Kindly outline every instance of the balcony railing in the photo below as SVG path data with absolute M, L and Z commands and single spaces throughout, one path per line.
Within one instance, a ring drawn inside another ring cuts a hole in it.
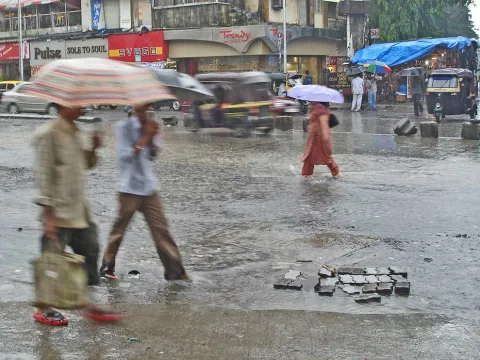
M 62 12 L 46 14 L 39 14 L 22 16 L 22 26 L 23 30 L 31 30 L 48 29 L 66 27 L 77 26 L 81 25 L 81 11 L 71 11 L 69 12 Z M 18 17 L 13 17 L 11 18 L 6 18 L 4 22 L 1 23 L 0 28 L 0 32 L 11 32 L 18 31 Z

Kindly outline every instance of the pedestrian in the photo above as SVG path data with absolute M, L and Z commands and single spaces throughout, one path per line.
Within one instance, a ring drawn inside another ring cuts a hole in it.
M 373 74 L 369 74 L 366 81 L 366 85 L 368 97 L 368 109 L 371 110 L 375 111 L 376 110 L 377 90 L 377 81 L 379 78 Z
M 84 256 L 89 285 L 99 284 L 98 267 L 99 245 L 96 225 L 93 221 L 85 191 L 85 171 L 95 166 L 97 162 L 96 150 L 100 145 L 100 139 L 97 133 L 92 138 L 92 148 L 88 150 L 84 149 L 80 132 L 74 122 L 82 113 L 82 109 L 59 106 L 58 111 L 59 117 L 55 120 L 48 122 L 35 133 L 34 140 L 36 155 L 36 170 L 38 194 L 34 202 L 41 207 L 41 215 L 44 231 L 41 241 L 41 250 L 62 253 L 66 246 L 70 246 L 75 253 Z M 68 320 L 59 312 L 43 304 L 34 315 L 34 319 L 42 323 L 55 326 L 68 324 Z M 112 321 L 119 320 L 124 317 L 116 314 L 104 311 L 91 304 L 87 308 L 86 317 L 99 321 Z
M 412 88 L 412 94 L 414 106 L 414 112 L 415 116 L 419 116 L 423 111 L 423 106 L 421 102 L 424 92 L 424 86 L 425 86 L 423 78 L 424 77 L 414 76 L 411 78 L 413 79 Z
M 309 70 L 306 70 L 305 75 L 305 77 L 303 81 L 303 85 L 312 85 L 313 83 L 313 79 L 311 75 L 310 74 Z
M 351 84 L 353 97 L 351 111 L 353 111 L 357 112 L 361 110 L 362 101 L 364 89 L 364 83 L 363 76 L 362 74 L 358 74 L 352 79 Z
M 330 114 L 327 108 L 324 104 L 320 103 L 311 102 L 311 108 L 307 141 L 302 159 L 303 164 L 302 175 L 307 179 L 311 179 L 315 165 L 326 165 L 330 170 L 333 177 L 338 178 L 342 178 L 337 164 L 332 156 L 333 145 L 331 129 L 329 125 Z
M 156 249 L 165 269 L 164 276 L 165 280 L 190 280 L 184 269 L 179 251 L 169 231 L 161 200 L 156 189 L 156 182 L 151 165 L 151 161 L 156 158 L 159 148 L 158 140 L 159 126 L 157 122 L 147 119 L 147 111 L 150 105 L 143 105 L 134 107 L 134 115 L 118 124 L 117 154 L 118 166 L 118 201 L 119 205 L 118 214 L 110 233 L 104 253 L 100 274 L 103 278 L 116 279 L 115 270 L 115 259 L 127 228 L 134 214 L 138 211 L 143 214 L 151 232 Z

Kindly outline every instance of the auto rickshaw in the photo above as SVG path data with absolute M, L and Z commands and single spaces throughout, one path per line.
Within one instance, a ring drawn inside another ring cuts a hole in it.
M 197 131 L 201 128 L 218 128 L 222 127 L 232 129 L 237 136 L 247 136 L 255 129 L 267 134 L 274 129 L 274 119 L 271 109 L 273 104 L 270 79 L 264 72 L 246 72 L 242 73 L 215 73 L 199 74 L 194 77 L 213 92 L 216 100 L 206 103 L 192 102 L 192 113 L 185 119 L 185 126 L 192 131 Z
M 475 118 L 477 111 L 477 107 L 475 101 L 475 89 L 474 76 L 471 70 L 454 68 L 442 69 L 432 71 L 428 76 L 425 96 L 427 105 L 428 113 L 434 115 L 437 123 L 440 123 L 442 118 L 444 118 L 448 115 L 455 115 L 468 114 L 471 120 Z

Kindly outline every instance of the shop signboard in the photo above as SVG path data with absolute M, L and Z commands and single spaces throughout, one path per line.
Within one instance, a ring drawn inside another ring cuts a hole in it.
M 0 61 L 19 60 L 20 56 L 20 48 L 18 44 L 19 43 L 3 43 L 5 44 L 0 44 Z M 24 45 L 24 51 L 23 58 L 25 59 L 29 59 L 30 55 L 29 46 L 27 42 L 25 42 Z
M 33 42 L 30 43 L 31 60 L 30 62 L 31 66 L 42 66 L 54 60 L 61 59 L 65 59 L 88 58 L 92 57 L 101 58 L 108 58 L 108 42 L 106 39 L 98 38 L 93 39 L 77 40 Z
M 120 61 L 129 62 L 155 62 L 166 61 L 168 57 L 168 49 L 164 39 L 163 31 L 152 31 L 147 33 L 135 34 L 110 35 L 108 38 L 109 58 Z
M 265 28 L 262 26 L 248 26 L 246 27 L 239 27 L 223 28 L 213 29 L 212 38 L 213 41 L 225 44 L 239 51 L 240 52 L 244 52 L 244 49 L 247 48 L 250 43 L 259 38 L 265 37 Z
M 97 30 L 99 29 L 99 25 L 100 17 L 102 6 L 102 0 L 91 0 L 91 8 L 92 26 L 92 30 Z

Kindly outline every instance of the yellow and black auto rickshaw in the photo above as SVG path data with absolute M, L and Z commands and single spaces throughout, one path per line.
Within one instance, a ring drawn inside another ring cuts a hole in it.
M 271 79 L 263 72 L 246 72 L 242 73 L 215 73 L 199 74 L 194 77 L 211 90 L 215 96 L 215 101 L 201 103 L 197 102 L 192 103 L 192 114 L 186 118 L 185 126 L 194 132 L 201 128 L 218 128 L 222 127 L 232 129 L 237 136 L 247 136 L 255 129 L 267 134 L 274 129 L 274 118 L 271 111 L 272 104 Z
M 428 76 L 426 90 L 426 100 L 428 113 L 434 115 L 437 122 L 440 123 L 442 118 L 444 118 L 448 115 L 455 115 L 468 114 L 470 119 L 474 119 L 476 115 L 477 109 L 475 101 L 475 92 L 474 75 L 470 70 L 453 68 L 441 69 L 432 71 Z

